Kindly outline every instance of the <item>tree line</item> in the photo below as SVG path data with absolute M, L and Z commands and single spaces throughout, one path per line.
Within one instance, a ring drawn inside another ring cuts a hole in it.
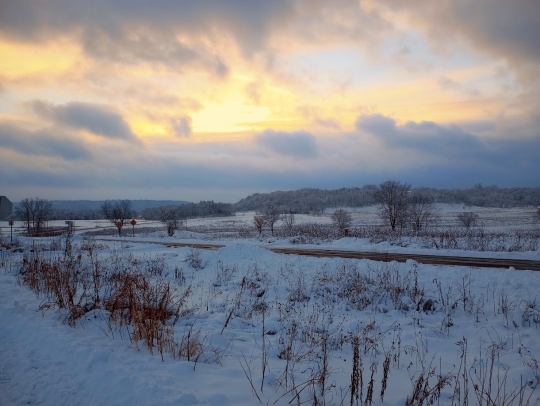
M 478 184 L 469 189 L 450 189 L 420 188 L 412 189 L 410 184 L 393 181 L 388 181 L 378 185 L 367 185 L 361 188 L 343 188 L 334 190 L 312 189 L 302 189 L 294 191 L 280 191 L 269 193 L 256 193 L 245 198 L 234 204 L 206 201 L 144 209 L 140 214 L 144 219 L 161 221 L 166 225 L 170 236 L 188 218 L 234 216 L 236 211 L 256 211 L 254 223 L 260 233 L 264 225 L 268 225 L 273 233 L 274 225 L 280 219 L 291 226 L 294 222 L 294 214 L 322 213 L 328 207 L 360 207 L 379 203 L 379 216 L 392 230 L 411 227 L 418 232 L 433 220 L 436 214 L 433 204 L 437 202 L 463 204 L 490 207 L 505 207 L 540 206 L 540 188 L 500 188 Z M 107 219 L 116 225 L 120 222 L 123 226 L 125 219 L 138 216 L 129 200 L 105 201 L 98 210 L 84 210 L 77 214 L 67 210 L 54 210 L 51 201 L 37 197 L 23 199 L 15 208 L 14 219 L 24 222 L 28 235 L 39 234 L 47 225 L 49 220 Z M 335 220 L 339 229 L 347 229 L 347 213 L 338 212 Z M 475 216 L 471 214 L 458 219 L 467 228 L 476 222 Z
M 284 212 L 291 212 L 299 214 L 313 214 L 322 213 L 326 208 L 345 207 L 361 207 L 376 204 L 373 193 L 378 189 L 378 185 L 367 185 L 360 188 L 343 188 L 334 190 L 314 189 L 303 189 L 292 191 L 279 191 L 268 193 L 256 193 L 240 200 L 235 205 L 236 211 L 248 211 L 263 210 L 268 207 L 278 207 Z M 540 188 L 500 188 L 496 186 L 484 186 L 477 184 L 471 188 L 465 189 L 442 189 L 421 187 L 413 189 L 408 184 L 410 192 L 420 193 L 433 199 L 433 203 L 444 203 L 461 204 L 484 207 L 513 207 L 540 206 Z
M 201 201 L 198 203 L 193 203 L 178 205 L 171 205 L 158 208 L 149 208 L 145 209 L 141 212 L 141 216 L 145 219 L 150 220 L 159 220 L 162 209 L 169 210 L 176 210 L 179 218 L 184 219 L 206 217 L 214 217 L 233 216 L 236 211 L 233 204 L 210 201 Z

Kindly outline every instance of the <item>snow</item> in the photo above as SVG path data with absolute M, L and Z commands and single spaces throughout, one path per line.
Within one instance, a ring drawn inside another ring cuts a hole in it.
M 375 364 L 373 401 L 375 405 L 404 405 L 422 368 L 435 367 L 438 374 L 452 374 L 460 383 L 460 344 L 466 338 L 469 404 L 478 404 L 474 384 L 481 383 L 479 371 L 489 365 L 488 349 L 497 348 L 493 385 L 506 374 L 507 393 L 525 384 L 525 397 L 531 396 L 529 404 L 540 404 L 540 371 L 534 361 L 540 362 L 540 272 L 456 266 L 425 265 L 410 261 L 402 264 L 276 254 L 263 247 L 292 246 L 286 239 L 215 239 L 226 246 L 216 251 L 135 243 L 125 237 L 123 242 L 105 241 L 106 247 L 97 251 L 101 261 L 110 261 L 111 254 L 143 261 L 161 257 L 167 279 L 180 290 L 193 286 L 186 306 L 194 311 L 182 317 L 174 327 L 177 339 L 191 331 L 199 331 L 204 339 L 204 353 L 197 363 L 149 351 L 141 342 L 137 346 L 124 330 L 110 327 L 105 310 L 91 310 L 72 326 L 64 324 L 65 310 L 39 310 L 44 299 L 16 281 L 23 252 L 0 252 L 0 328 L 0 405 L 254 405 L 258 403 L 283 405 L 296 404 L 290 381 L 285 385 L 283 373 L 288 364 L 303 401 L 311 405 L 313 392 L 328 405 L 349 404 L 353 354 L 351 337 L 356 334 L 362 343 L 363 395 L 365 399 L 370 377 L 370 365 Z M 497 253 L 456 250 L 430 250 L 417 246 L 400 247 L 382 243 L 373 245 L 366 239 L 345 238 L 325 245 L 301 246 L 332 249 L 532 259 L 538 259 L 539 252 Z M 322 364 L 321 340 L 325 333 L 329 347 L 324 398 L 315 384 L 300 391 L 302 384 L 319 372 Z M 253 214 L 243 214 L 232 219 L 189 220 L 209 227 L 216 222 L 241 221 L 249 226 Z M 380 399 L 385 354 L 393 354 L 384 401 Z M 456 380 L 442 389 L 440 404 L 451 404 Z M 397 281 L 410 282 L 409 290 L 399 293 L 381 288 Z M 283 357 L 292 336 L 291 329 L 299 329 L 291 348 L 298 358 L 288 361 Z M 162 242 L 183 240 L 155 235 L 135 238 Z M 364 277 L 364 291 L 355 292 L 354 275 Z M 205 242 L 198 233 L 179 234 L 194 242 Z M 192 268 L 190 260 L 194 253 L 200 257 L 202 269 Z M 423 302 L 414 296 L 414 277 L 419 289 L 424 291 Z M 186 281 L 183 286 L 174 276 L 175 269 L 182 272 Z M 263 329 L 263 314 L 256 309 L 262 302 L 266 306 Z M 52 257 L 63 252 L 44 251 L 44 257 Z M 267 361 L 264 381 L 261 375 L 264 357 Z M 81 244 L 82 237 L 74 236 L 74 245 Z M 359 304 L 362 299 L 370 300 L 364 308 Z M 520 218 L 515 211 L 508 218 Z M 313 216 L 299 217 L 312 222 Z

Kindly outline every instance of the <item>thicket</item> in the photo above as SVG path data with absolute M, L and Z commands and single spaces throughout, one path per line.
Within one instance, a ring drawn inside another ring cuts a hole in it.
M 168 270 L 163 257 L 136 257 L 123 250 L 113 252 L 103 257 L 100 251 L 109 247 L 93 240 L 85 240 L 79 244 L 73 244 L 72 237 L 68 232 L 63 239 L 52 239 L 45 243 L 25 247 L 17 276 L 18 282 L 32 290 L 41 301 L 40 310 L 45 311 L 52 309 L 61 313 L 64 323 L 74 327 L 83 316 L 91 313 L 104 322 L 107 327 L 102 329 L 106 335 L 127 337 L 139 348 L 144 345 L 153 354 L 168 354 L 173 358 L 180 358 L 195 362 L 212 358 L 217 354 L 210 351 L 204 335 L 192 326 L 181 335 L 174 328 L 180 320 L 198 309 L 188 306 L 188 299 L 192 293 L 192 287 L 186 284 L 186 277 L 181 269 Z M 7 266 L 7 259 L 0 265 Z M 13 266 L 10 259 L 9 268 Z
M 233 216 L 235 213 L 235 209 L 232 204 L 209 201 L 200 201 L 202 202 L 177 205 L 164 206 L 161 208 L 149 208 L 142 211 L 141 215 L 144 219 L 151 220 L 160 220 L 160 211 L 167 210 L 174 210 L 178 215 L 180 219 L 184 219 L 206 217 L 212 217 Z

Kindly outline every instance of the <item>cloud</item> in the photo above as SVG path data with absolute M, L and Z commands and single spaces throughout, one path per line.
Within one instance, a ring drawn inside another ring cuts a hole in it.
M 537 43 L 540 36 L 540 5 L 539 1 L 523 0 L 508 1 L 504 0 L 459 0 L 440 2 L 435 2 L 428 0 L 413 0 L 405 2 L 398 0 L 385 0 L 382 4 L 396 12 L 407 15 L 420 27 L 424 28 L 427 37 L 433 42 L 442 46 L 451 37 L 461 36 L 474 46 L 478 51 L 490 53 L 497 57 L 503 57 L 517 65 L 525 61 L 540 63 L 540 48 Z
M 402 125 L 396 125 L 395 119 L 378 114 L 373 115 L 363 115 L 359 117 L 356 122 L 356 126 L 358 130 L 364 130 L 382 140 L 386 143 L 395 148 L 406 148 L 426 153 L 437 154 L 444 156 L 455 155 L 462 157 L 469 157 L 479 153 L 484 153 L 487 145 L 482 142 L 480 138 L 471 133 L 467 132 L 457 125 L 440 125 L 434 122 L 428 121 L 423 121 L 419 123 L 410 121 Z
M 455 81 L 445 76 L 440 76 L 437 81 L 441 89 L 445 90 L 449 90 L 460 91 L 464 94 L 470 96 L 477 97 L 481 96 L 481 92 L 477 89 L 473 87 L 466 87 Z
M 528 168 L 538 166 L 536 156 L 540 146 L 540 128 L 535 137 L 526 137 L 519 139 L 494 138 L 498 128 L 495 123 L 485 122 L 481 123 L 475 122 L 461 126 L 456 124 L 444 125 L 429 121 L 416 122 L 410 121 L 402 125 L 397 125 L 393 118 L 376 114 L 359 116 L 356 122 L 357 131 L 368 133 L 380 140 L 389 150 L 400 150 L 404 149 L 421 154 L 421 160 L 430 165 L 437 161 L 442 165 L 448 165 L 463 169 L 472 165 L 487 171 L 487 167 L 496 172 L 513 165 L 515 173 L 520 167 L 524 178 Z M 476 129 L 481 135 L 471 132 Z
M 337 119 L 331 118 L 322 118 L 318 117 L 313 121 L 317 124 L 324 127 L 332 129 L 341 129 L 341 125 L 339 121 Z
M 279 154 L 284 155 L 306 158 L 312 158 L 318 155 L 318 150 L 315 136 L 305 131 L 290 132 L 276 131 L 271 129 L 267 129 L 262 133 L 255 135 L 255 141 L 259 144 L 270 150 Z
M 445 76 L 440 76 L 437 81 L 440 87 L 445 90 L 454 89 L 459 87 L 459 83 Z
M 303 116 L 307 118 L 312 120 L 316 125 L 332 129 L 341 129 L 341 123 L 337 119 L 329 117 L 323 117 L 323 109 L 319 106 L 307 104 L 305 105 L 297 106 L 296 111 Z
M 140 142 L 137 137 L 132 131 L 129 125 L 120 114 L 110 110 L 107 106 L 77 102 L 71 102 L 64 105 L 54 105 L 50 103 L 39 100 L 34 100 L 27 105 L 36 113 L 44 118 L 52 120 L 57 124 L 71 127 L 86 130 L 96 135 L 111 139 Z
M 3 1 L 0 16 L 0 31 L 8 36 L 28 41 L 43 42 L 70 33 L 79 34 L 85 51 L 91 55 L 110 58 L 117 58 L 114 52 L 115 48 L 121 58 L 126 57 L 148 58 L 158 53 L 150 48 L 145 50 L 143 44 L 156 46 L 162 55 L 168 55 L 173 59 L 190 59 L 203 52 L 206 47 L 202 44 L 193 47 L 175 39 L 184 36 L 203 36 L 211 40 L 220 39 L 224 34 L 234 38 L 246 55 L 252 54 L 265 45 L 272 27 L 277 21 L 281 21 L 294 13 L 294 4 L 288 0 L 257 0 L 253 1 L 239 0 L 203 0 L 195 2 L 182 2 L 170 1 L 151 4 L 144 0 L 132 0 L 127 4 L 121 0 L 67 3 L 61 0 L 44 0 L 38 3 L 31 0 L 22 0 L 15 2 Z M 215 66 L 217 72 L 226 73 L 226 65 L 222 62 Z M 128 47 L 123 49 L 119 45 Z
M 415 186 L 469 187 L 478 182 L 503 186 L 538 186 L 540 137 L 508 140 L 493 140 L 489 122 L 460 127 L 465 136 L 476 140 L 460 145 L 445 144 L 441 139 L 455 134 L 454 127 L 428 122 L 397 124 L 393 117 L 367 116 L 358 119 L 357 135 L 343 133 L 315 140 L 313 135 L 303 132 L 280 132 L 269 130 L 255 136 L 255 146 L 251 148 L 242 140 L 198 143 L 158 142 L 146 150 L 133 149 L 130 154 L 118 154 L 116 148 L 100 147 L 100 143 L 86 144 L 56 136 L 57 132 L 49 129 L 33 132 L 6 125 L 0 127 L 0 161 L 3 165 L 1 179 L 5 194 L 21 197 L 37 195 L 47 198 L 57 198 L 61 194 L 67 198 L 141 198 L 178 198 L 177 191 L 182 190 L 182 199 L 195 201 L 205 199 L 236 201 L 250 193 L 307 187 L 334 188 L 372 184 L 392 179 L 411 183 Z M 489 143 L 471 132 L 478 127 L 490 138 Z M 12 151 L 28 154 L 24 160 Z M 371 143 L 373 137 L 380 139 L 381 143 Z M 417 147 L 418 138 L 425 144 Z M 88 145 L 93 148 L 91 156 L 87 149 Z M 302 159 L 309 155 L 318 159 Z
M 81 40 L 85 53 L 95 59 L 131 65 L 141 62 L 146 62 L 156 65 L 170 66 L 182 70 L 188 67 L 205 69 L 221 77 L 226 76 L 229 70 L 228 66 L 224 63 L 220 56 L 210 52 L 207 48 L 196 45 L 190 45 L 181 41 L 169 33 L 162 33 L 158 31 L 146 32 L 117 33 L 113 36 L 108 32 L 98 30 L 94 28 L 87 28 Z
M 245 87 L 245 92 L 247 97 L 253 104 L 258 105 L 260 104 L 261 100 L 261 93 L 260 84 L 257 82 L 253 81 L 248 83 Z
M 389 137 L 394 135 L 396 131 L 396 122 L 394 119 L 378 114 L 373 114 L 371 115 L 362 115 L 357 118 L 355 125 L 358 130 L 364 130 L 374 135 L 384 135 L 385 137 Z
M 66 137 L 60 138 L 52 135 L 53 131 L 42 130 L 34 132 L 6 124 L 0 122 L 0 148 L 6 148 L 24 154 L 51 157 L 59 157 L 65 160 L 88 160 L 91 156 L 89 151 L 82 143 L 74 141 Z
M 189 137 L 192 133 L 192 119 L 188 116 L 183 116 L 185 117 L 175 118 L 171 119 L 171 123 L 174 132 L 176 136 L 181 137 Z

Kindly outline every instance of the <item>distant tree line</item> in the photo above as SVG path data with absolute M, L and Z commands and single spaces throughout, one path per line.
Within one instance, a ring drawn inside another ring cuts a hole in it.
M 287 213 L 317 214 L 323 212 L 326 208 L 343 207 L 360 207 L 375 204 L 374 194 L 379 187 L 375 185 L 367 185 L 361 188 L 344 188 L 335 190 L 313 189 L 302 189 L 294 191 L 280 191 L 268 193 L 256 193 L 241 200 L 234 205 L 237 211 L 262 211 L 269 207 L 279 208 L 280 212 Z M 478 184 L 468 189 L 453 189 L 421 188 L 409 189 L 410 193 L 416 193 L 429 198 L 435 203 L 446 203 L 470 205 L 484 207 L 511 207 L 540 206 L 540 188 L 500 188 L 496 186 L 484 186 Z
M 368 185 L 361 188 L 344 188 L 335 190 L 313 189 L 302 189 L 294 191 L 279 191 L 268 193 L 256 193 L 241 200 L 234 205 L 237 211 L 243 211 L 262 210 L 268 207 L 278 207 L 284 212 L 288 212 L 310 214 L 322 213 L 326 208 L 333 207 L 360 207 L 373 204 L 372 196 L 376 186 L 374 185 Z
M 540 206 L 540 188 L 500 188 L 494 185 L 490 186 L 484 186 L 480 183 L 468 189 L 447 189 L 425 188 L 419 188 L 414 190 L 420 190 L 426 194 L 430 195 L 436 203 L 446 203 L 463 204 L 482 207 L 497 207 L 501 208 L 533 206 Z
M 75 210 L 55 209 L 53 208 L 50 215 L 49 220 L 63 220 L 67 219 L 72 220 L 92 220 L 103 219 L 103 215 L 101 210 L 90 210 L 92 209 Z
M 184 219 L 206 217 L 214 217 L 231 216 L 235 215 L 235 210 L 234 205 L 227 203 L 222 203 L 211 201 L 202 201 L 198 203 L 194 203 L 178 205 L 165 206 L 162 208 L 151 208 L 145 209 L 141 212 L 141 216 L 145 219 L 150 220 L 161 220 L 163 209 L 169 210 L 174 209 L 176 212 L 179 219 Z

